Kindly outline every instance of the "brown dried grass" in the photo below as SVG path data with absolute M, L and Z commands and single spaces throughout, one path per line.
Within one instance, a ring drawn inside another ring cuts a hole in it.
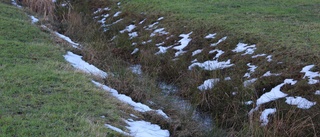
M 31 11 L 38 13 L 43 15 L 45 19 L 50 18 L 52 18 L 54 15 L 55 6 L 54 2 L 51 1 L 53 0 L 21 0 L 22 5 L 26 6 L 26 7 L 30 8 Z

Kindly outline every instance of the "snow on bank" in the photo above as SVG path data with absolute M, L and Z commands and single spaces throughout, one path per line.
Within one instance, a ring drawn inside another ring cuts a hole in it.
M 122 130 L 109 124 L 105 124 L 106 128 L 107 126 L 108 128 L 113 130 L 124 135 L 129 136 L 130 134 L 126 132 L 125 132 Z
M 248 68 L 249 67 L 248 71 L 250 72 L 245 73 L 244 77 L 250 78 L 252 73 L 254 73 L 256 68 L 258 67 L 254 65 L 253 65 L 250 63 L 247 64 Z
M 36 23 L 40 20 L 35 17 L 31 15 L 30 17 L 31 19 L 32 24 Z
M 271 89 L 271 91 L 263 94 L 259 99 L 258 98 L 256 103 L 258 107 L 259 106 L 263 104 L 268 103 L 268 102 L 276 100 L 287 96 L 289 94 L 284 93 L 280 90 L 282 86 L 286 85 L 284 84 L 289 84 L 293 85 L 298 81 L 296 81 L 292 79 L 286 79 L 285 78 L 284 83 L 282 83 Z
M 187 34 L 180 34 L 179 36 L 183 38 L 180 40 L 179 39 L 180 45 L 173 47 L 173 49 L 178 50 L 175 55 L 175 57 L 176 57 L 186 52 L 182 50 L 188 45 L 191 40 L 191 38 L 189 38 L 190 36 L 193 32 L 191 32 Z
M 261 114 L 260 119 L 261 123 L 262 121 L 261 126 L 266 126 L 268 124 L 269 120 L 268 121 L 268 116 L 275 113 L 276 112 L 276 108 L 268 108 L 270 109 L 265 109 Z
M 138 102 L 134 102 L 130 97 L 123 94 L 119 94 L 117 90 L 111 88 L 98 82 L 92 80 L 92 84 L 93 83 L 98 87 L 100 87 L 106 91 L 110 92 L 112 95 L 121 101 L 130 105 L 134 107 L 134 109 L 140 112 L 155 111 L 160 115 L 161 115 L 165 118 L 170 118 L 161 110 L 154 110 L 152 109 L 148 106 L 144 104 Z
M 286 97 L 286 103 L 290 105 L 296 105 L 298 108 L 303 109 L 308 109 L 315 105 L 316 103 L 317 102 L 312 102 L 304 98 L 297 96 L 299 97 Z
M 127 32 L 131 32 L 135 27 L 136 29 L 136 26 L 132 24 L 130 24 L 130 25 L 125 28 L 125 29 L 120 31 L 120 33 L 123 33 L 127 31 Z
M 72 47 L 77 48 L 78 49 L 80 44 L 74 42 L 68 37 L 64 35 L 57 32 L 55 32 L 56 35 L 62 39 L 63 39 L 72 45 Z
M 216 79 L 211 79 L 205 80 L 203 84 L 199 86 L 198 85 L 198 89 L 202 91 L 212 89 L 216 83 L 217 83 L 221 80 L 218 78 L 214 78 Z
M 308 78 L 308 84 L 314 84 L 319 83 L 319 80 L 314 78 L 318 77 L 319 78 L 320 76 L 319 72 L 315 72 L 309 71 L 316 65 L 307 65 L 309 66 L 305 66 L 302 70 L 301 72 L 305 73 L 305 74 L 303 78 Z
M 250 45 L 243 43 L 238 43 L 236 48 L 233 50 L 231 51 L 239 53 L 240 52 L 244 52 L 245 50 L 245 53 L 241 55 L 253 54 L 256 49 L 256 45 Z
M 202 63 L 197 62 L 192 64 L 187 68 L 190 70 L 194 69 L 192 68 L 196 66 L 197 66 L 205 70 L 211 70 L 209 71 L 214 70 L 228 68 L 234 65 L 235 64 L 231 64 L 230 62 L 230 58 L 228 61 L 224 61 L 220 62 L 218 60 L 206 61 Z
M 17 4 L 15 0 L 11 0 L 11 4 L 19 8 L 22 8 L 22 6 Z
M 216 46 L 227 39 L 227 37 L 224 37 L 220 39 L 219 38 L 218 42 L 214 43 L 209 46 L 214 47 Z
M 135 137 L 169 137 L 170 135 L 169 131 L 167 130 L 162 130 L 160 126 L 153 124 L 149 123 L 151 122 L 141 121 L 134 121 L 131 119 L 126 120 L 125 121 L 129 126 L 125 127 L 130 130 L 130 135 L 134 136 Z
M 216 35 L 216 33 L 212 34 L 208 34 L 206 37 L 205 35 L 205 39 L 214 39 Z
M 65 60 L 69 62 L 72 66 L 78 69 L 87 73 L 93 74 L 97 76 L 102 76 L 100 77 L 105 78 L 107 77 L 107 73 L 88 63 L 83 60 L 82 61 L 82 56 L 77 55 L 69 51 L 68 51 L 66 55 L 64 55 Z

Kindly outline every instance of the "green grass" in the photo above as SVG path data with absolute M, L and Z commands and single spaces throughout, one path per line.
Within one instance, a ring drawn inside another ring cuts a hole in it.
M 229 36 L 235 36 L 241 39 L 245 39 L 249 37 L 254 37 L 259 40 L 267 42 L 271 46 L 277 45 L 288 46 L 320 46 L 320 40 L 319 38 L 320 34 L 320 7 L 319 0 L 274 0 L 270 1 L 260 0 L 240 0 L 236 1 L 232 0 L 157 0 L 150 1 L 146 0 L 137 0 L 133 1 L 125 0 L 125 9 L 137 13 L 144 11 L 148 13 L 159 13 L 171 15 L 165 19 L 174 20 L 187 20 L 188 24 L 194 28 L 200 27 L 204 27 L 204 29 L 216 28 L 230 33 Z M 252 41 L 257 42 L 261 41 Z
M 66 52 L 58 45 L 54 44 L 49 34 L 42 32 L 36 26 L 31 24 L 30 20 L 24 12 L 12 6 L 0 3 L 0 101 L 0 136 L 6 137 L 11 136 L 109 136 L 119 136 L 119 134 L 115 133 L 104 127 L 104 123 L 110 123 L 114 125 L 119 125 L 121 120 L 120 117 L 121 113 L 116 105 L 120 103 L 113 99 L 106 93 L 96 88 L 90 81 L 89 77 L 79 73 L 75 73 L 71 67 L 64 60 L 62 55 Z M 104 119 L 99 117 L 103 115 L 107 117 Z

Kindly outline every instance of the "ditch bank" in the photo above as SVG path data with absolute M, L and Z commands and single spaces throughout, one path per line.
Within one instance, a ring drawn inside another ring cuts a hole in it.
M 177 112 L 168 100 L 178 97 L 191 103 L 193 108 L 200 112 L 209 114 L 216 126 L 227 130 L 230 136 L 238 136 L 266 134 L 283 136 L 298 135 L 318 135 L 320 125 L 312 122 L 319 120 L 318 111 L 319 94 L 320 90 L 318 57 L 311 54 L 275 46 L 273 49 L 263 47 L 268 42 L 263 42 L 251 37 L 238 39 L 237 35 L 226 32 L 214 25 L 210 26 L 202 26 L 197 23 L 198 27 L 191 27 L 189 20 L 178 20 L 171 14 L 158 11 L 135 12 L 127 9 L 126 1 L 64 1 L 56 1 L 56 22 L 53 22 L 55 28 L 61 32 L 83 43 L 83 50 L 79 51 L 84 57 L 88 61 L 107 71 L 115 73 L 112 77 L 105 79 L 105 84 L 111 85 L 120 92 L 130 96 L 136 101 L 142 102 L 157 108 L 161 108 L 171 117 L 176 117 L 175 124 L 162 123 L 163 127 L 168 127 L 174 136 L 183 136 L 200 134 L 201 130 L 195 128 L 191 129 L 193 124 L 187 122 L 193 112 Z M 168 83 L 177 87 L 175 92 L 163 93 L 158 85 L 162 82 Z M 129 73 L 128 68 L 133 65 L 140 65 L 144 76 Z M 148 117 L 156 122 L 161 123 L 158 119 L 149 115 Z

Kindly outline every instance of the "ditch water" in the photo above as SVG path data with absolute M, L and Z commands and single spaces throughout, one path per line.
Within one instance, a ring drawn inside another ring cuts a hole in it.
M 212 129 L 213 125 L 213 121 L 210 115 L 206 113 L 200 111 L 196 109 L 196 107 L 192 105 L 189 101 L 177 96 L 178 91 L 179 93 L 179 88 L 176 86 L 172 84 L 169 84 L 165 82 L 162 81 L 157 83 L 158 88 L 161 89 L 162 93 L 162 95 L 170 102 L 166 102 L 166 104 L 170 104 L 170 105 L 173 109 L 178 111 L 181 113 L 185 114 L 190 117 L 190 119 L 196 121 L 199 127 L 197 127 L 205 131 L 209 131 Z M 141 69 L 142 68 L 141 65 L 132 65 L 130 68 L 132 72 L 138 75 L 143 75 L 143 73 Z

